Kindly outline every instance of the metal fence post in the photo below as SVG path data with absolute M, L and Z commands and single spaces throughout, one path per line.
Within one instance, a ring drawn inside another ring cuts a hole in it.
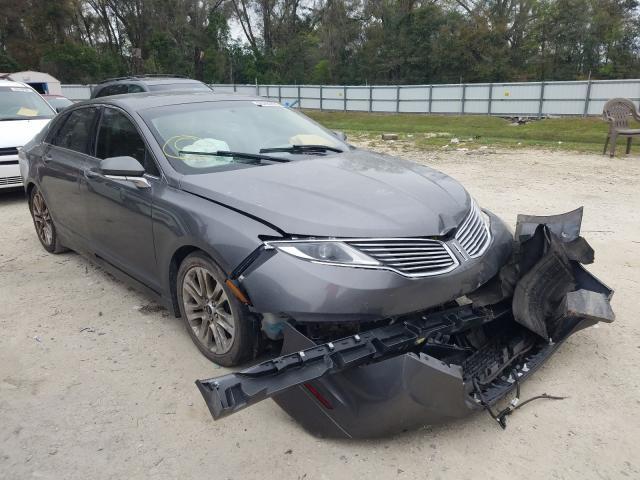
M 429 86 L 429 92 L 428 109 L 428 113 L 431 114 L 432 112 L 432 102 L 433 90 L 433 86 L 431 83 Z
M 297 87 L 297 89 L 298 105 L 298 109 L 300 109 L 302 108 L 301 103 L 301 88 L 299 84 Z
M 372 105 L 373 99 L 372 94 L 373 88 L 370 84 L 369 86 L 369 112 L 372 112 Z
M 462 87 L 461 109 L 461 114 L 464 115 L 465 113 L 465 106 L 466 88 L 466 84 L 463 84 Z
M 539 105 L 538 114 L 538 118 L 541 118 L 543 109 L 544 97 L 545 83 L 543 80 L 541 83 L 540 90 Z
M 488 106 L 488 115 L 490 116 L 492 112 L 492 99 L 493 83 L 490 83 L 489 86 Z
M 320 85 L 320 98 L 319 96 L 320 109 L 322 112 L 323 108 L 323 87 L 324 86 Z
M 398 84 L 396 87 L 396 113 L 399 113 L 400 111 L 400 87 Z
M 587 89 L 586 93 L 584 106 L 583 117 L 585 117 L 588 115 L 590 100 L 591 91 L 592 83 L 591 79 L 589 78 L 587 85 Z
M 270 86 L 268 85 L 266 85 L 267 93 L 266 97 L 268 98 L 266 99 L 270 99 Z
M 343 110 L 346 111 L 347 111 L 347 87 L 345 86 L 343 86 Z
M 280 104 L 282 100 L 281 91 L 281 85 L 278 85 L 278 101 Z

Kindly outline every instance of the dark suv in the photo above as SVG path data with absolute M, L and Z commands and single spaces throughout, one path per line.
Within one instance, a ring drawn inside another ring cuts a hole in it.
M 211 88 L 199 81 L 180 76 L 154 75 L 142 75 L 136 76 L 122 77 L 107 79 L 99 83 L 92 91 L 91 98 L 130 93 L 153 92 L 176 90 L 203 91 L 211 91 Z

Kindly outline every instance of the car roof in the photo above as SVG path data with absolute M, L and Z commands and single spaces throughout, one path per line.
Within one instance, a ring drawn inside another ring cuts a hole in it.
M 31 88 L 31 87 L 21 82 L 18 82 L 11 80 L 0 78 L 0 86 L 3 87 L 22 87 Z
M 122 77 L 103 80 L 96 86 L 101 86 L 114 83 L 129 83 L 136 82 L 148 85 L 176 84 L 183 83 L 204 83 L 197 80 L 183 77 L 161 76 L 131 76 L 129 77 Z
M 78 103 L 77 106 L 95 104 L 109 104 L 117 106 L 130 111 L 138 111 L 161 106 L 209 102 L 234 101 L 268 101 L 263 98 L 230 93 L 218 93 L 203 91 L 167 91 L 165 92 L 150 92 L 126 94 L 100 97 Z

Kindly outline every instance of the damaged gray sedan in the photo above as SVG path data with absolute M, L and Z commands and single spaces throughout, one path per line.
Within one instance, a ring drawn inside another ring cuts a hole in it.
M 204 93 L 138 94 L 99 98 L 70 107 L 21 152 L 21 166 L 38 237 L 50 253 L 72 248 L 148 291 L 180 316 L 199 351 L 218 364 L 232 367 L 267 351 L 271 359 L 232 374 L 196 382 L 214 418 L 221 418 L 270 397 L 311 432 L 321 436 L 370 437 L 462 416 L 486 408 L 503 425 L 506 412 L 493 413 L 493 405 L 537 369 L 571 333 L 597 322 L 614 320 L 609 303 L 612 291 L 581 267 L 593 261 L 593 251 L 580 235 L 582 209 L 552 217 L 519 216 L 514 236 L 499 218 L 480 207 L 457 181 L 426 166 L 352 147 L 341 134 L 326 130 L 300 114 L 262 99 Z

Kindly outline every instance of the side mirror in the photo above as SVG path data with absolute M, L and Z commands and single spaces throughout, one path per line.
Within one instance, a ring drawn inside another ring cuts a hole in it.
M 346 141 L 347 139 L 347 137 L 345 133 L 341 131 L 335 131 L 333 132 L 336 137 L 342 141 Z
M 100 170 L 103 175 L 108 176 L 142 177 L 144 173 L 144 168 L 135 158 L 128 156 L 121 156 L 117 157 L 112 157 L 104 159 L 100 163 Z
M 65 107 L 60 106 L 55 108 L 56 112 L 59 113 L 66 109 L 66 107 Z
M 135 158 L 128 156 L 106 158 L 100 162 L 100 173 L 105 177 L 113 180 L 126 181 L 133 183 L 137 188 L 141 189 L 150 188 L 151 186 L 147 179 L 143 177 L 144 172 L 144 168 Z

